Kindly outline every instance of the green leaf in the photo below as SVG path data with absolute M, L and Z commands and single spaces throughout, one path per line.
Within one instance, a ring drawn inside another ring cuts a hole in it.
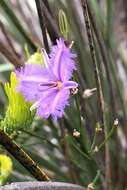
M 68 39 L 69 29 L 69 27 L 66 15 L 63 10 L 59 10 L 59 25 L 60 31 L 63 36 L 65 39 L 66 41 Z
M 0 64 L 0 72 L 10 71 L 14 69 L 14 66 L 13 65 L 8 63 L 3 63 L 5 64 Z
M 9 20 L 9 25 L 12 24 L 15 26 L 18 31 L 23 37 L 25 41 L 24 40 L 24 44 L 25 42 L 29 44 L 31 49 L 33 50 L 31 51 L 36 51 L 37 48 L 36 48 L 35 44 L 34 44 L 25 30 L 17 17 L 14 13 L 14 12 L 9 5 L 9 2 L 5 0 L 1 0 L 0 3 L 1 10 L 3 11 L 6 16 L 7 14 L 7 16 Z

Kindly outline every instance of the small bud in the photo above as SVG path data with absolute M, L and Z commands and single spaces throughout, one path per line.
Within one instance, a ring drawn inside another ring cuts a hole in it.
M 97 146 L 95 146 L 94 151 L 94 152 L 98 152 L 99 150 Z
M 114 121 L 114 126 L 118 126 L 119 122 L 118 118 L 117 117 Z
M 97 89 L 95 88 L 91 89 L 87 89 L 83 92 L 83 96 L 82 97 L 86 99 L 87 98 L 91 97 Z
M 94 190 L 93 183 L 90 183 L 87 188 L 87 190 Z
M 71 94 L 74 95 L 78 93 L 78 88 L 72 88 L 71 90 Z
M 75 129 L 74 128 L 73 135 L 75 137 L 79 137 L 80 136 L 80 132 L 79 132 Z
M 59 13 L 59 25 L 60 31 L 66 41 L 68 38 L 69 28 L 67 19 L 66 15 L 63 10 L 60 10 Z
M 72 41 L 69 46 L 70 50 L 71 49 L 74 43 L 74 41 Z
M 97 128 L 95 129 L 96 133 L 102 132 L 102 128 Z
M 102 132 L 102 129 L 99 123 L 97 122 L 95 130 L 96 133 Z

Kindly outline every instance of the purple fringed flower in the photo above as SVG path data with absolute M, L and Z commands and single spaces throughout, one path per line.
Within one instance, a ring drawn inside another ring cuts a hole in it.
M 52 46 L 51 54 L 48 56 L 44 49 L 42 50 L 45 64 L 45 68 L 43 65 L 35 64 L 24 64 L 26 65 L 19 70 L 21 71 L 16 71 L 17 77 L 19 81 L 18 91 L 22 93 L 27 101 L 31 101 L 35 103 L 31 106 L 31 110 L 37 108 L 37 115 L 44 117 L 42 118 L 47 118 L 51 115 L 52 117 L 56 119 L 63 116 L 65 106 L 68 105 L 68 101 L 70 93 L 70 89 L 78 88 L 78 84 L 76 82 L 69 80 L 72 76 L 72 72 L 76 69 L 74 60 L 75 54 L 72 54 L 70 49 L 65 45 L 64 40 L 65 39 L 59 38 L 61 39 L 57 40 L 57 45 Z

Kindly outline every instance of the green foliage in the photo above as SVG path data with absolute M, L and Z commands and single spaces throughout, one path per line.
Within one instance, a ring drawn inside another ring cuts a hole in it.
M 69 29 L 69 27 L 66 15 L 63 10 L 59 10 L 59 25 L 60 31 L 62 35 L 65 39 L 66 41 L 68 39 Z
M 102 1 L 92 0 L 88 1 L 90 17 L 89 19 L 92 31 L 95 54 L 97 62 L 98 74 L 101 84 L 104 101 L 104 109 L 102 114 L 100 107 L 100 101 L 98 93 L 98 88 L 94 72 L 96 68 L 93 66 L 92 57 L 89 48 L 88 37 L 86 33 L 86 27 L 84 19 L 82 3 L 85 0 L 80 1 L 68 0 L 63 1 L 49 0 L 43 1 L 46 7 L 42 6 L 43 11 L 41 13 L 43 17 L 44 28 L 46 32 L 49 48 L 56 38 L 62 35 L 68 41 L 74 40 L 73 50 L 77 53 L 77 70 L 75 73 L 75 77 L 79 84 L 79 93 L 75 96 L 71 97 L 70 106 L 65 109 L 65 116 L 62 120 L 55 122 L 50 118 L 46 121 L 34 116 L 36 112 L 30 111 L 31 103 L 26 102 L 21 94 L 15 91 L 18 82 L 14 73 L 11 73 L 11 82 L 5 84 L 5 90 L 6 94 L 2 93 L 3 83 L 9 80 L 10 72 L 14 67 L 9 61 L 8 55 L 4 55 L 7 59 L 1 57 L 0 62 L 0 112 L 1 126 L 6 132 L 11 133 L 20 130 L 21 133 L 14 135 L 17 141 L 32 157 L 36 161 L 44 168 L 53 181 L 60 181 L 76 183 L 90 188 L 90 186 L 98 190 L 104 189 L 127 189 L 127 184 L 126 180 L 127 172 L 127 162 L 126 149 L 123 144 L 126 140 L 127 107 L 126 92 L 126 82 L 127 66 L 126 47 L 123 53 L 120 37 L 124 39 L 122 32 L 118 33 L 118 27 L 121 31 L 125 30 L 124 21 L 120 25 L 119 20 L 119 12 L 123 15 L 123 9 L 118 12 L 117 1 L 110 1 L 112 0 Z M 38 51 L 31 55 L 31 51 L 36 51 L 37 48 L 46 47 L 45 40 L 41 38 L 41 31 L 38 30 L 39 23 L 36 18 L 35 9 L 30 7 L 29 1 L 14 1 L 0 0 L 0 9 L 3 22 L 8 35 L 10 38 L 15 50 L 19 53 L 20 57 L 24 59 L 23 49 L 25 44 L 25 52 L 28 64 L 46 64 L 43 58 L 43 54 Z M 8 180 L 8 182 L 32 180 L 26 170 L 16 162 L 14 162 L 14 172 Z M 84 90 L 90 91 L 96 88 L 97 90 L 88 98 L 84 98 Z M 60 34 L 56 34 L 56 27 L 57 22 L 59 26 Z M 116 124 L 120 126 L 120 130 L 116 131 L 117 127 L 115 126 L 114 121 L 120 121 Z M 105 184 L 111 184 L 110 188 L 106 188 Z M 15 171 L 20 174 L 16 176 Z M 11 49 L 8 43 L 7 48 Z M 6 113 L 3 108 L 7 108 Z M 107 179 L 112 179 L 111 183 Z M 120 72 L 122 68 L 122 76 Z M 27 9 L 24 8 L 26 5 Z
M 27 63 L 34 64 L 40 64 L 44 65 L 43 54 L 38 52 L 35 52 L 34 54 L 30 56 L 27 62 Z
M 12 172 L 13 168 L 11 167 L 13 166 L 11 158 L 9 156 L 2 154 L 0 154 L 0 185 L 2 185 L 6 182 L 8 177 Z
M 30 109 L 31 103 L 26 102 L 24 98 L 20 93 L 16 91 L 16 88 L 18 84 L 18 82 L 16 78 L 16 74 L 13 72 L 12 71 L 10 78 L 10 83 L 5 83 L 5 91 L 8 98 L 8 105 L 5 117 L 3 121 L 1 121 L 1 126 L 6 132 L 11 133 L 15 131 L 16 130 L 23 128 L 29 128 L 33 120 L 33 119 L 35 112 L 32 111 L 31 113 Z

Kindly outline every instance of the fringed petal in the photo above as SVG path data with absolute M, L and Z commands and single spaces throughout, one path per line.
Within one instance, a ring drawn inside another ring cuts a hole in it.
M 50 56 L 51 69 L 52 69 L 54 74 L 57 78 L 59 80 L 64 81 L 69 80 L 72 76 L 72 72 L 77 69 L 76 68 L 75 63 L 73 59 L 75 56 L 75 54 L 71 53 L 71 50 L 67 47 L 66 46 L 63 39 L 61 37 L 58 41 L 57 39 L 57 45 L 54 45 L 52 48 L 52 50 Z

